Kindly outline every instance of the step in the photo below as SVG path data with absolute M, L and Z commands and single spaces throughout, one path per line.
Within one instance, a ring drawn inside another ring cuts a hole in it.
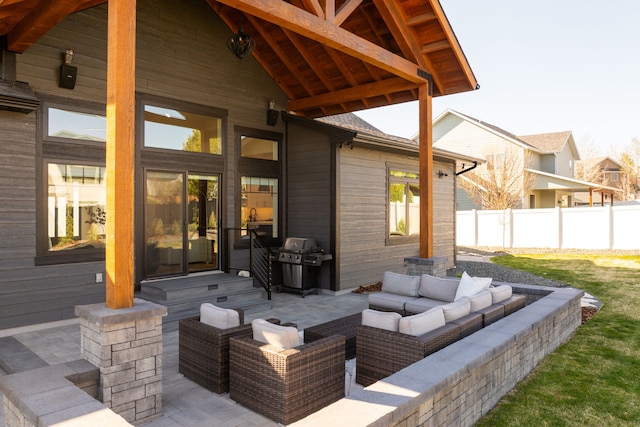
M 48 366 L 48 363 L 41 358 L 36 354 L 15 338 L 11 336 L 0 338 L 0 366 L 6 373 L 11 374 Z
M 214 299 L 221 295 L 225 295 L 231 292 L 246 290 L 250 290 L 254 288 L 254 280 L 250 277 L 241 277 L 222 273 L 220 274 L 213 274 L 153 280 L 141 283 L 141 297 L 159 303 L 189 299 L 198 299 L 205 298 Z

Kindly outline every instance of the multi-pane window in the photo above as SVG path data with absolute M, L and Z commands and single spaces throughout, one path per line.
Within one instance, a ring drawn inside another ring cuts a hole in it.
M 414 172 L 406 171 L 395 169 L 389 169 L 388 215 L 388 238 L 392 241 L 414 240 L 419 236 L 420 224 L 420 198 L 419 175 Z
M 242 228 L 254 229 L 260 235 L 267 237 L 278 237 L 278 179 L 274 178 L 254 177 L 243 176 L 241 179 L 241 197 L 242 201 L 241 214 Z

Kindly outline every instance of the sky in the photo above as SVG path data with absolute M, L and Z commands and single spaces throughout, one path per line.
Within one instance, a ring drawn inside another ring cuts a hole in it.
M 571 130 L 583 158 L 589 151 L 615 157 L 629 147 L 633 137 L 640 137 L 640 5 L 640 1 L 632 0 L 439 0 L 480 86 L 480 90 L 433 98 L 433 119 L 449 108 L 488 123 L 519 136 Z M 418 132 L 418 103 L 412 102 L 356 112 L 359 116 L 385 133 L 410 138 Z

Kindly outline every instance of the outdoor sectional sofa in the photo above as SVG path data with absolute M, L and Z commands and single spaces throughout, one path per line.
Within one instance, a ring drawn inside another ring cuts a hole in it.
M 451 278 L 437 278 L 429 275 L 411 276 L 386 272 L 383 279 L 382 291 L 369 295 L 369 309 L 363 312 L 362 325 L 356 328 L 356 383 L 367 386 L 400 370 L 525 306 L 525 296 L 513 295 L 510 286 L 504 284 L 491 287 L 491 278 L 472 278 L 465 273 L 461 279 Z

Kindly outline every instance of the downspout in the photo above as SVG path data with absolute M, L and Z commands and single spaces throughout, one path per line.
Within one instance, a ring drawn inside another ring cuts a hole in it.
M 478 166 L 478 162 L 476 161 L 474 161 L 472 166 L 466 169 L 464 169 L 454 174 L 457 176 L 458 176 L 465 173 L 470 171 L 474 169 Z

